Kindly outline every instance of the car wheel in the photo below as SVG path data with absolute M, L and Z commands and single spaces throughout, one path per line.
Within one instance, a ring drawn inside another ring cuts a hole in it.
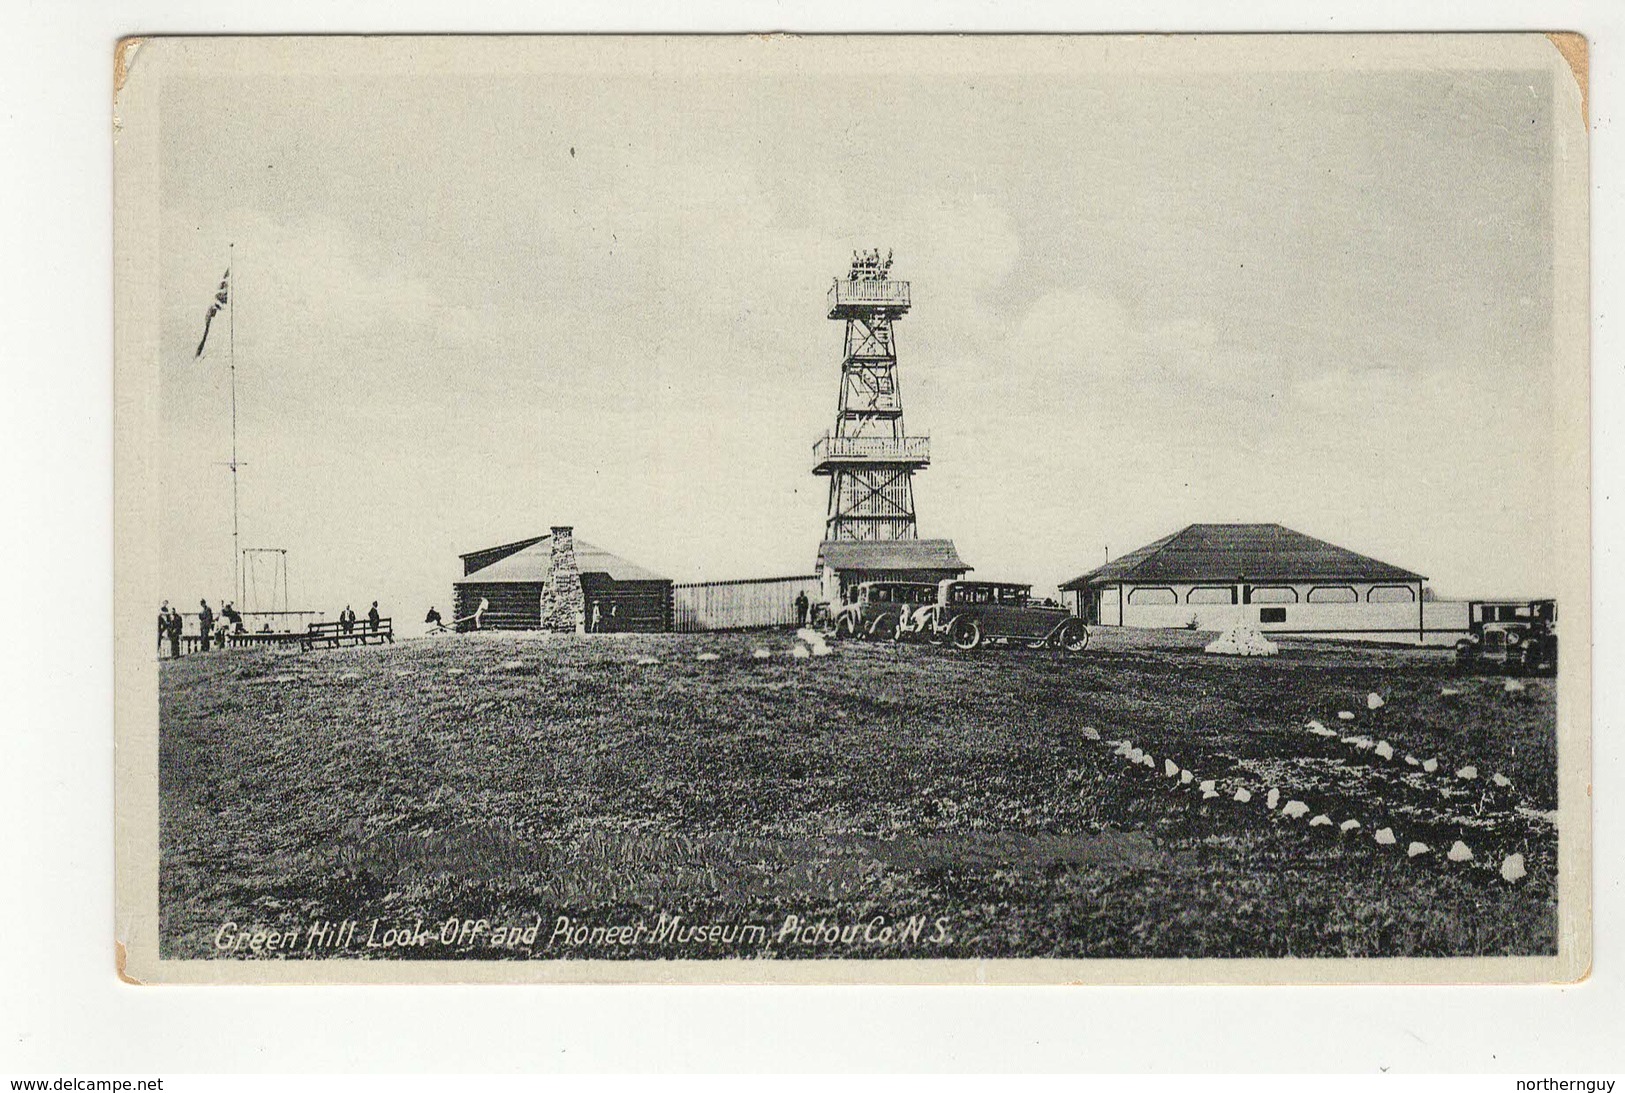
M 834 632 L 837 638 L 850 639 L 856 637 L 856 628 L 851 615 L 842 615 L 837 619 Z
M 1087 647 L 1089 642 L 1089 633 L 1086 625 L 1079 619 L 1073 618 L 1063 622 L 1057 633 L 1057 639 L 1060 646 L 1068 652 L 1077 653 L 1084 651 Z
M 949 636 L 955 648 L 964 651 L 974 650 L 983 641 L 983 631 L 979 621 L 974 618 L 962 616 L 951 623 Z
M 899 633 L 898 619 L 891 617 L 882 617 L 876 624 L 872 632 L 871 636 L 877 640 L 888 641 L 893 641 L 897 640 Z

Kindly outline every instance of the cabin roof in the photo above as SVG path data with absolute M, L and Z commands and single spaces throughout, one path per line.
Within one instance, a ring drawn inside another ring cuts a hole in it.
M 530 541 L 524 546 L 472 572 L 456 579 L 458 584 L 541 583 L 547 579 L 552 556 L 552 535 L 545 535 Z M 600 573 L 616 581 L 664 581 L 668 579 L 602 548 L 576 537 L 573 544 L 578 568 L 582 574 Z M 485 552 L 475 551 L 460 556 L 466 558 Z

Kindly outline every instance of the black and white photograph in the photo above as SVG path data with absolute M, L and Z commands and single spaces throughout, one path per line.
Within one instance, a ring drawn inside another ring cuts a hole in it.
M 1591 527 L 1585 42 L 1571 35 L 136 38 L 119 43 L 114 118 L 118 956 L 121 974 L 141 983 L 488 981 L 934 983 L 1577 982 L 1590 968 Z

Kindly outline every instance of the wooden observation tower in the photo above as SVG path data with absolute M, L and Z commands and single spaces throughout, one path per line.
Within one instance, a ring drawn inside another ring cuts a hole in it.
M 930 464 L 929 437 L 908 435 L 904 425 L 893 326 L 910 309 L 910 284 L 890 278 L 891 256 L 874 251 L 855 254 L 847 277 L 835 281 L 828 293 L 828 318 L 844 322 L 845 335 L 836 426 L 813 445 L 813 474 L 830 478 L 824 535 L 817 566 L 826 602 L 846 600 L 860 581 L 882 579 L 930 582 L 962 575 L 969 567 L 959 558 L 951 540 L 922 540 L 918 537 L 912 475 Z
M 910 310 L 910 284 L 890 278 L 891 256 L 881 259 L 878 250 L 856 255 L 845 279 L 837 279 L 828 292 L 828 318 L 845 323 L 844 354 L 835 430 L 814 443 L 814 475 L 830 477 L 824 540 L 877 541 L 913 540 L 918 537 L 911 475 L 929 464 L 929 437 L 906 435 L 898 378 L 893 324 Z

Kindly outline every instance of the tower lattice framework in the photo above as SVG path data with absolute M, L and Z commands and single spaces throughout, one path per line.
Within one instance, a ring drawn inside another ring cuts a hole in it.
M 890 278 L 891 255 L 881 258 L 878 250 L 855 255 L 846 279 L 836 279 L 829 292 L 829 319 L 844 322 L 845 332 L 840 389 L 835 429 L 814 444 L 814 474 L 830 477 L 824 539 L 867 541 L 910 540 L 917 538 L 912 473 L 929 465 L 929 438 L 905 432 L 893 324 L 910 310 L 910 283 Z

